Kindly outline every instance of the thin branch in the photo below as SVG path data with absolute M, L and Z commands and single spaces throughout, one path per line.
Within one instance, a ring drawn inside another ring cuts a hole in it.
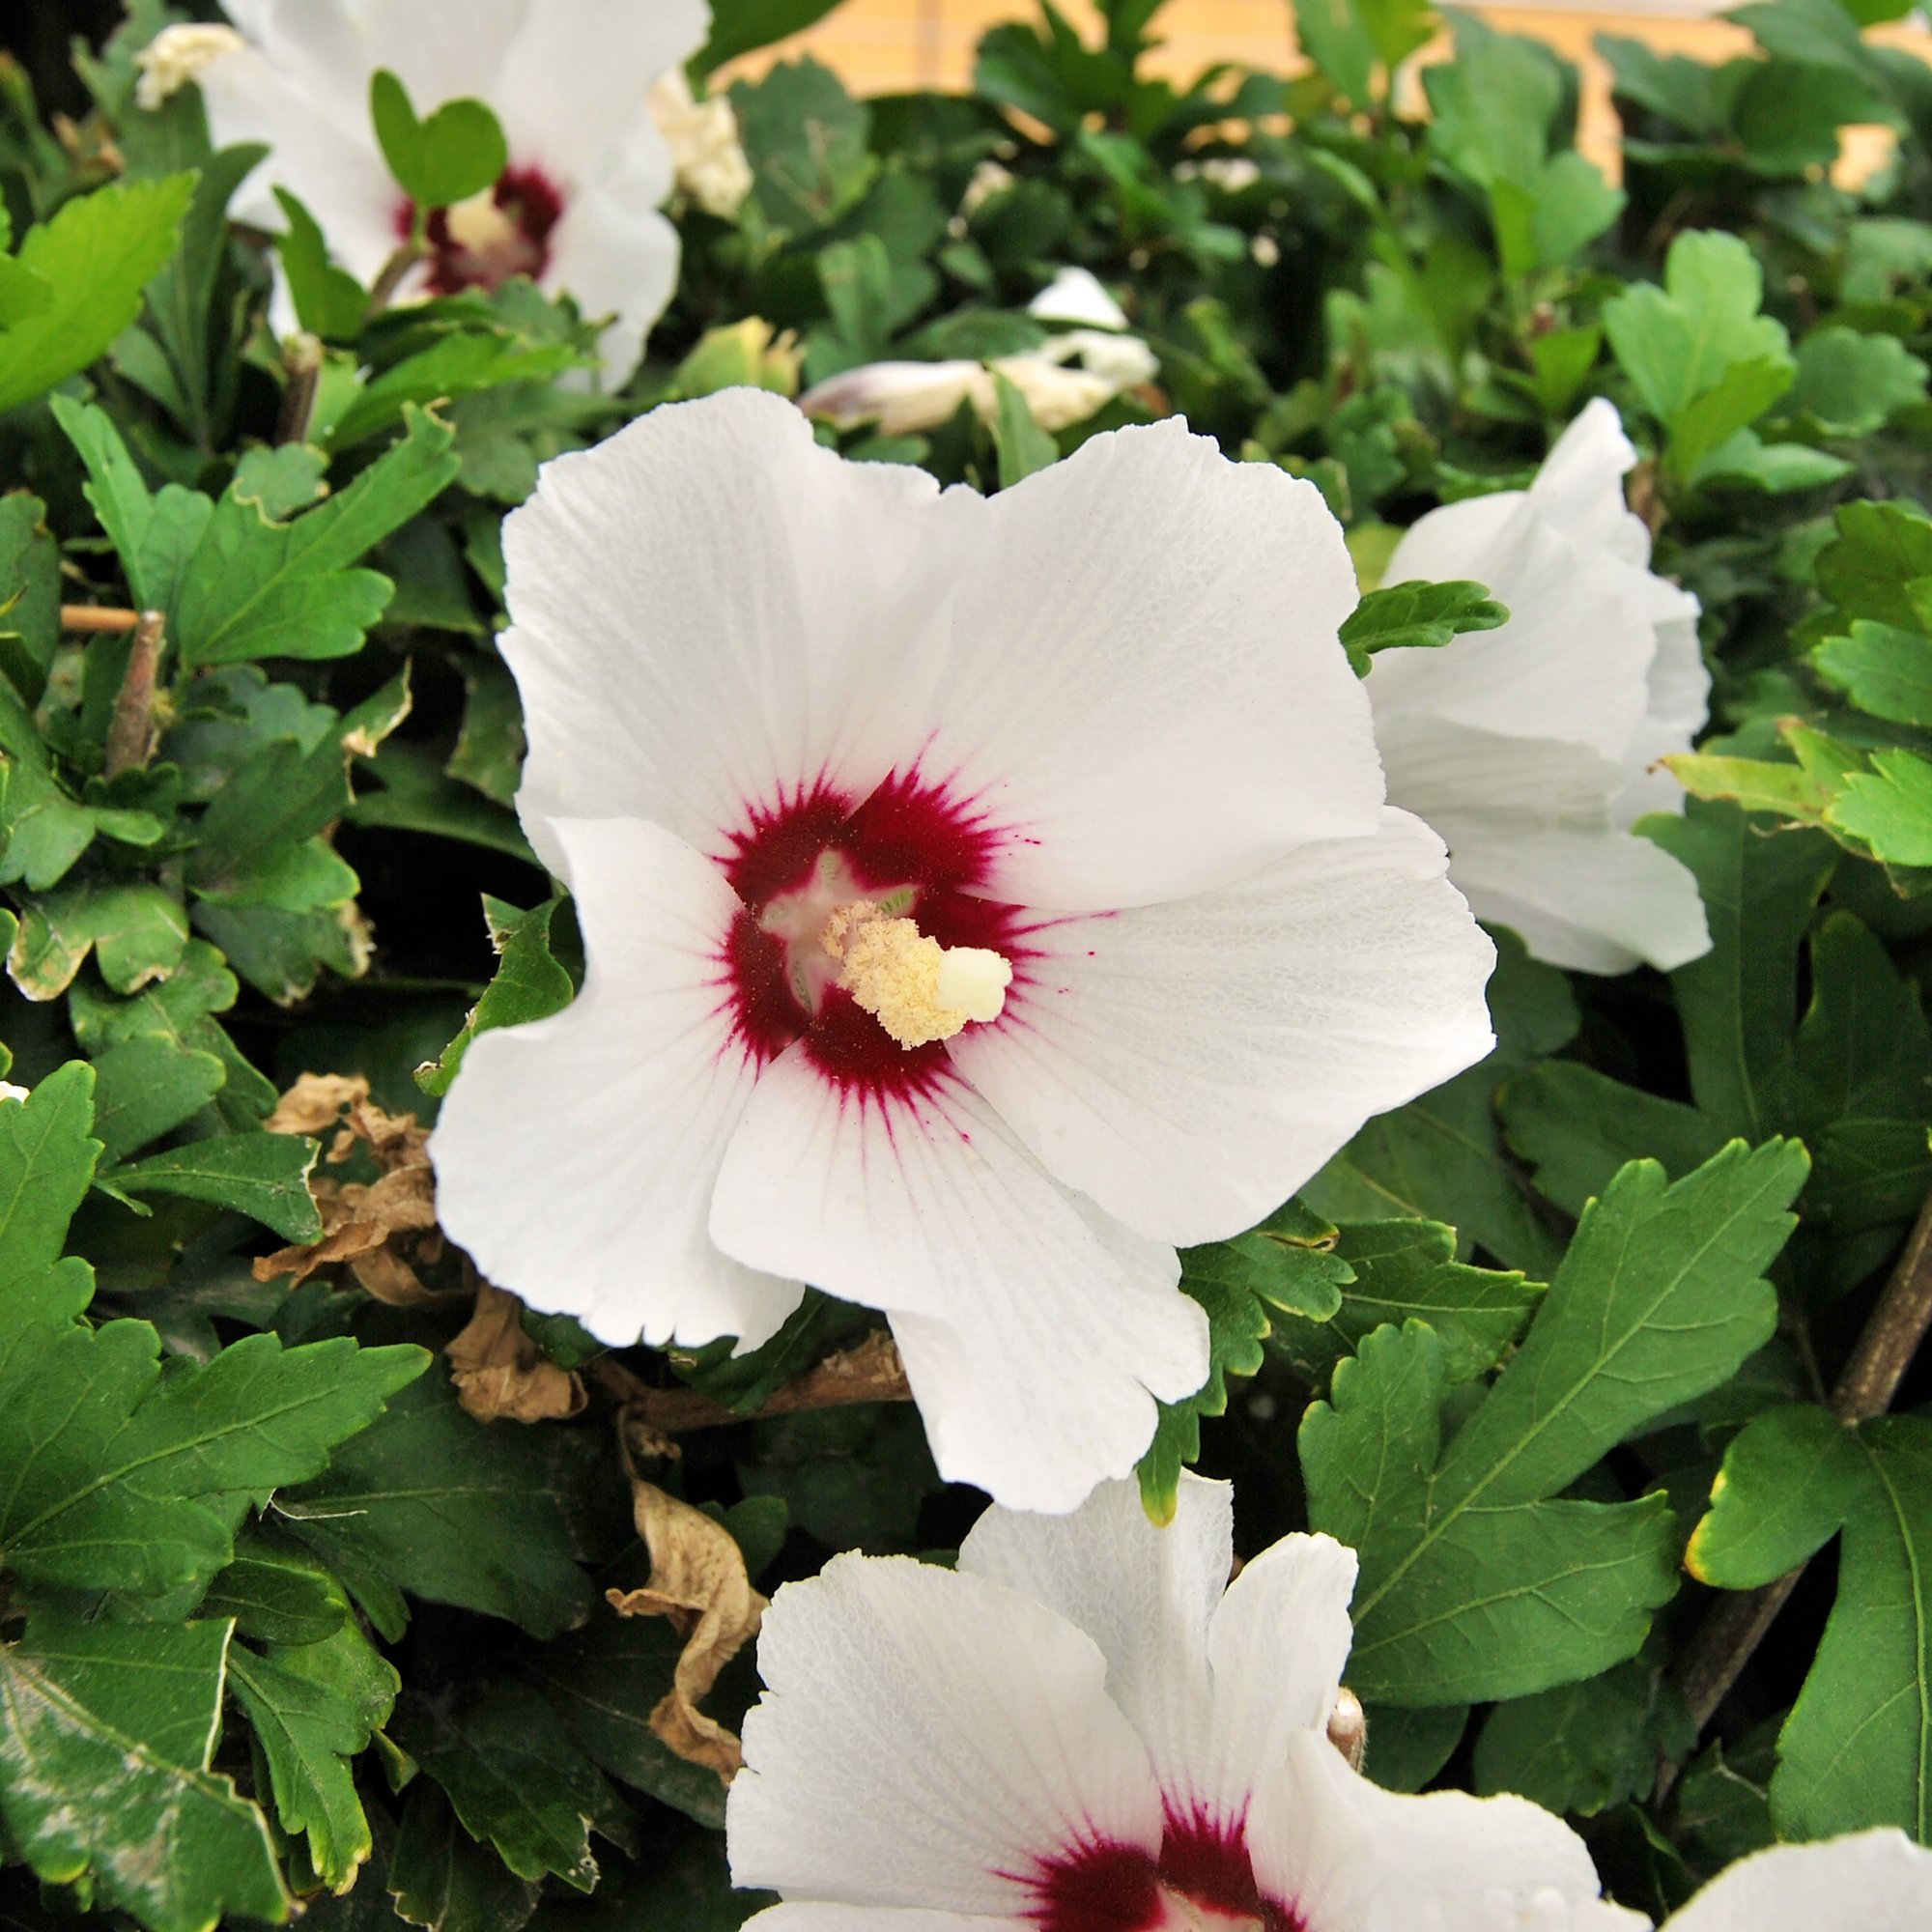
M 123 772 L 145 766 L 151 754 L 154 732 L 154 706 L 156 672 L 164 642 L 164 614 L 153 611 L 140 613 L 123 679 L 115 701 L 105 749 L 104 774 L 110 780 Z
M 277 426 L 278 444 L 301 443 L 307 440 L 324 360 L 324 349 L 319 337 L 305 330 L 294 334 L 284 346 L 283 360 L 288 379 Z
M 1932 1194 L 1928 1196 L 1886 1287 L 1865 1324 L 1833 1391 L 1830 1406 L 1847 1428 L 1886 1413 L 1932 1321 Z M 1802 1565 L 1764 1587 L 1721 1596 L 1674 1665 L 1671 1676 L 1686 1701 L 1701 1735 L 1801 1579 L 1805 1566 Z M 1660 1803 L 1674 1781 L 1679 1767 L 1666 1762 L 1661 1766 L 1655 1796 Z
M 881 1329 L 852 1350 L 830 1356 L 781 1385 L 754 1414 L 759 1418 L 865 1402 L 912 1400 L 899 1353 L 890 1335 Z M 752 1419 L 696 1389 L 651 1387 L 615 1360 L 605 1356 L 587 1367 L 586 1375 L 647 1430 L 667 1437 Z
M 142 613 L 131 610 L 105 607 L 64 605 L 60 608 L 60 624 L 64 631 L 79 634 L 123 634 L 135 630 L 140 623 Z
M 384 264 L 371 288 L 365 319 L 384 311 L 394 298 L 402 282 L 412 269 L 426 257 L 429 251 L 425 242 L 412 238 L 397 248 Z

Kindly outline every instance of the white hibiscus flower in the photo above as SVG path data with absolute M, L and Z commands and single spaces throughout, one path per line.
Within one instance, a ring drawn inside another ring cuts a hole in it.
M 1358 1776 L 1325 1735 L 1350 1644 L 1355 1554 L 1325 1536 L 1290 1536 L 1247 1564 L 1231 1585 L 1232 1491 L 1183 1475 L 1174 1524 L 1150 1526 L 1133 1485 L 1108 1485 L 1065 1519 L 988 1510 L 961 1546 L 956 1574 L 902 1558 L 839 1555 L 815 1578 L 782 1587 L 765 1616 L 757 1653 L 766 1691 L 744 1724 L 745 1766 L 729 1792 L 726 1833 L 734 1884 L 777 1889 L 785 1900 L 752 1921 L 763 1932 L 1638 1932 L 1648 1921 L 1603 1901 L 1588 1850 L 1561 1821 L 1522 1798 L 1389 1794 Z
M 1517 929 L 1536 956 L 1560 965 L 1613 975 L 1645 960 L 1666 970 L 1704 953 L 1710 942 L 1698 890 L 1689 870 L 1629 827 L 1645 812 L 1683 810 L 1683 793 L 1669 774 L 1651 769 L 1663 753 L 1686 751 L 1706 718 L 1709 681 L 1696 641 L 1697 599 L 1648 571 L 1649 532 L 1625 506 L 1620 477 L 1636 460 L 1611 404 L 1594 400 L 1562 437 L 1527 492 L 1502 492 L 1443 507 L 1420 519 L 1397 547 L 1384 582 L 1471 580 L 1485 583 L 1512 611 L 1507 625 L 1432 648 L 1380 652 L 1367 680 L 1392 801 L 1425 818 L 1449 844 L 1452 876 L 1480 917 Z
M 1729 1867 L 1665 1922 L 1664 1932 L 1824 1932 L 1827 1927 L 1844 1927 L 1849 1932 L 1924 1932 L 1932 1923 L 1932 1854 L 1891 1827 L 1809 1844 L 1775 1846 L 1747 1858 Z
M 230 207 L 236 218 L 275 233 L 287 226 L 272 189 L 283 185 L 314 213 L 338 263 L 369 285 L 410 232 L 414 211 L 390 177 L 373 133 L 368 89 L 378 68 L 397 73 L 422 116 L 454 98 L 479 98 L 497 113 L 508 144 L 510 163 L 494 188 L 431 218 L 431 255 L 400 285 L 403 297 L 448 293 L 528 273 L 547 293 L 573 295 L 588 317 L 615 314 L 599 346 L 611 378 L 623 379 L 676 284 L 677 234 L 656 209 L 672 188 L 672 157 L 644 102 L 652 82 L 698 47 L 709 29 L 705 0 L 226 0 L 242 41 L 210 42 L 207 29 L 168 29 L 144 58 L 150 73 L 173 81 L 185 65 L 200 82 L 216 145 L 264 140 L 272 152 L 240 187 Z M 295 324 L 285 289 L 278 291 L 276 325 L 285 332 Z M 168 34 L 203 36 L 174 48 Z
M 1087 419 L 1122 391 L 1152 380 L 1160 367 L 1151 351 L 1137 337 L 1079 327 L 1053 337 L 1038 349 L 986 362 L 960 359 L 936 362 L 890 361 L 862 365 L 820 382 L 799 399 L 799 408 L 842 429 L 872 421 L 888 436 L 911 434 L 946 423 L 965 399 L 989 422 L 998 412 L 995 373 L 1005 375 L 1019 390 L 1038 425 L 1051 434 Z
M 1206 1318 L 1179 1290 L 1176 1247 L 1234 1235 L 1270 1212 L 1372 1114 L 1432 1087 L 1487 1052 L 1490 947 L 1444 875 L 1442 845 L 1418 820 L 1384 809 L 1366 699 L 1335 639 L 1355 593 L 1342 536 L 1314 491 L 1270 467 L 1234 465 L 1179 422 L 1106 436 L 990 500 L 901 466 L 841 463 L 780 398 L 738 389 L 650 413 L 592 451 L 558 458 L 506 526 L 508 661 L 520 681 L 530 750 L 518 804 L 535 849 L 574 892 L 590 965 L 582 996 L 557 1017 L 478 1037 L 443 1108 L 433 1143 L 443 1224 L 492 1280 L 615 1343 L 769 1338 L 810 1284 L 888 1313 L 941 1470 L 1019 1506 L 1064 1511 L 1145 1452 L 1162 1400 L 1196 1391 L 1208 1372 Z

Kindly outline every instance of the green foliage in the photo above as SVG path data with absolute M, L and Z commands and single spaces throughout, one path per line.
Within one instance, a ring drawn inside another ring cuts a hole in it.
M 1358 676 L 1367 676 L 1373 654 L 1386 648 L 1438 648 L 1459 635 L 1497 628 L 1508 621 L 1508 609 L 1489 597 L 1484 585 L 1462 581 L 1406 583 L 1370 590 L 1341 627 L 1340 637 Z
M 1759 1274 L 1783 1244 L 1808 1164 L 1801 1147 L 1773 1142 L 1753 1151 L 1735 1144 L 1674 1185 L 1649 1161 L 1629 1164 L 1585 1214 L 1520 1350 L 1445 1449 L 1439 1417 L 1447 1388 L 1442 1341 L 1420 1320 L 1375 1330 L 1334 1373 L 1331 1396 L 1303 1418 L 1299 1441 L 1313 1521 L 1361 1552 L 1350 1681 L 1370 1699 L 1422 1705 L 1517 1697 L 1600 1672 L 1638 1649 L 1653 1610 L 1673 1592 L 1671 1524 L 1661 1495 L 1615 1505 L 1555 1498 L 1641 1422 L 1725 1381 L 1773 1330 L 1776 1295 Z
M 496 116 L 484 102 L 469 99 L 446 101 L 425 119 L 418 118 L 403 81 L 387 70 L 378 70 L 371 78 L 370 109 L 379 144 L 392 176 L 421 213 L 462 201 L 494 185 L 509 161 L 507 145 Z

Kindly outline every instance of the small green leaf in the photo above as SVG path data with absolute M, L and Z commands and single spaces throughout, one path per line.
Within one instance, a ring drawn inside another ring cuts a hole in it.
M 492 940 L 500 961 L 496 975 L 462 1030 L 437 1062 L 417 1070 L 416 1083 L 426 1092 L 440 1096 L 449 1090 L 470 1042 L 479 1034 L 497 1028 L 525 1024 L 559 1011 L 570 1003 L 574 991 L 569 975 L 549 951 L 549 930 L 557 901 L 546 901 L 526 913 L 486 897 Z
M 262 1815 L 208 1766 L 217 1734 L 230 1626 L 208 1622 L 181 1627 L 73 1621 L 38 1610 L 20 1643 L 0 1645 L 0 1814 L 13 1847 L 44 1883 L 71 1884 L 90 1878 L 103 1900 L 133 1915 L 152 1932 L 212 1932 L 225 1915 L 280 1923 L 292 1909 Z
M 418 119 L 404 84 L 390 71 L 379 69 L 371 77 L 370 106 L 378 140 L 392 176 L 421 211 L 438 210 L 492 187 L 508 164 L 507 145 L 496 115 L 480 99 L 461 99 L 442 103 L 425 120 Z
M 249 1215 L 292 1243 L 320 1240 L 324 1227 L 306 1182 L 320 1152 L 320 1143 L 298 1135 L 253 1131 L 206 1138 L 103 1173 L 101 1182 L 135 1195 L 156 1193 L 203 1201 Z
M 359 328 L 368 304 L 368 295 L 356 278 L 331 262 L 322 231 L 307 208 L 291 192 L 278 185 L 273 191 L 289 225 L 276 246 L 300 326 L 327 341 L 350 341 Z
M 1806 337 L 1797 353 L 1798 376 L 1786 401 L 1788 410 L 1808 414 L 1825 434 L 1849 437 L 1867 435 L 1883 427 L 1895 411 L 1925 400 L 1927 366 L 1891 334 L 1866 334 L 1843 327 L 1831 327 Z
M 116 1161 L 187 1121 L 210 1102 L 225 1082 L 225 1066 L 213 1055 L 184 1049 L 170 1040 L 139 1037 L 107 1049 L 96 1059 L 95 1132 L 103 1143 L 109 1162 Z
M 1009 488 L 1058 460 L 1059 450 L 1053 440 L 1036 421 L 1024 395 L 1007 375 L 996 370 L 992 373 L 997 396 L 996 411 L 990 426 L 998 455 L 1001 489 Z
M 1417 581 L 1385 586 L 1368 593 L 1341 626 L 1340 637 L 1358 677 L 1369 674 L 1371 655 L 1389 648 L 1439 648 L 1461 634 L 1495 629 L 1509 620 L 1508 609 L 1491 598 L 1485 585 L 1461 580 L 1435 582 Z
M 14 259 L 16 283 L 22 272 L 39 276 L 52 288 L 53 298 L 0 330 L 0 412 L 33 399 L 101 355 L 139 314 L 143 289 L 174 251 L 179 225 L 194 194 L 196 176 L 183 173 L 157 181 L 107 185 L 67 202 L 51 219 L 29 229 Z
M 235 1559 L 213 1578 L 196 1613 L 209 1618 L 233 1617 L 240 1634 L 283 1647 L 321 1642 L 339 1630 L 352 1614 L 336 1581 L 320 1562 L 306 1550 L 252 1529 L 237 1534 Z
M 1850 776 L 1825 816 L 1829 827 L 1863 841 L 1874 856 L 1889 866 L 1932 867 L 1932 762 L 1903 749 L 1873 753 L 1870 773 Z
M 490 1844 L 477 1842 L 459 1822 L 439 1783 L 419 1776 L 411 1785 L 389 1863 L 387 1885 L 396 1916 L 412 1924 L 441 1932 L 521 1932 L 537 1906 L 538 1887 L 512 1874 Z

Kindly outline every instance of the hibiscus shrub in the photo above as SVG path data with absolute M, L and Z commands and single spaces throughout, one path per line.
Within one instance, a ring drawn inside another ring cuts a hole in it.
M 1159 0 L 1101 0 L 1097 44 L 1050 9 L 984 35 L 971 92 L 858 99 L 809 57 L 735 80 L 725 64 L 810 23 L 827 0 L 633 0 L 601 52 L 564 7 L 371 4 L 253 0 L 193 10 L 137 0 L 71 67 L 0 62 L 0 1920 L 204 1932 L 224 1916 L 362 1932 L 732 1928 L 774 1894 L 732 1887 L 723 1826 L 734 1773 L 739 1877 L 839 1896 L 839 1833 L 890 1866 L 892 1833 L 859 1809 L 948 1784 L 909 1751 L 891 1644 L 972 1642 L 1044 1527 L 984 1502 L 1066 1511 L 1104 1478 L 1122 1550 L 1212 1524 L 1188 1598 L 1220 1599 L 1230 1478 L 1238 1555 L 1318 1531 L 1326 1649 L 1293 1667 L 1316 1724 L 1346 1655 L 1377 1793 L 1517 1793 L 1569 1818 L 1616 1901 L 1661 1919 L 1744 1853 L 1879 1825 L 1927 1840 L 1932 1533 L 1932 1044 L 1919 985 L 1932 952 L 1932 68 L 1862 36 L 1889 0 L 1754 0 L 1755 53 L 1717 70 L 1606 38 L 1627 141 L 1621 188 L 1577 153 L 1577 73 L 1545 47 L 1457 15 L 1453 59 L 1391 79 L 1439 25 L 1421 6 L 1303 5 L 1304 72 L 1150 76 Z M 709 1060 L 833 1054 L 815 1016 L 829 987 L 870 1033 L 845 1092 L 980 1158 L 1039 1252 L 973 1298 L 971 1268 L 1016 1254 L 940 1187 L 893 1220 L 829 1154 L 774 1207 L 776 1078 L 725 1157 L 744 1093 L 640 1109 L 625 1069 L 651 1000 Z M 1042 769 L 954 762 L 1051 832 L 1064 774 L 1105 824 L 1096 883 L 978 855 L 980 819 L 912 778 L 922 752 L 1028 718 Z M 798 849 L 847 746 L 804 721 L 861 635 L 902 789 Z M 991 1019 L 1052 980 L 1094 1011 L 1165 1008 L 1114 1060 L 1037 1030 L 1090 1084 L 998 1058 Z M 753 1719 L 764 1596 L 851 1550 L 955 1565 L 958 1585 L 848 1562 L 772 1613 L 773 1704 Z M 698 745 L 783 807 L 736 832 L 706 813 Z M 1137 1908 L 1040 1883 L 1037 1922 L 1129 1932 Z M 1883 123 L 1897 148 L 1856 187 L 1830 179 L 1844 126 Z M 731 655 L 796 594 L 798 662 Z M 1136 1293 L 1056 1300 L 1075 1247 Z M 1255 1843 L 1229 1912 L 1261 1911 L 1283 1856 Z M 1535 1880 L 1583 1900 L 1593 1882 L 1558 1833 Z M 1043 1609 L 1014 1651 L 1098 1661 Z M 1012 642 L 1000 662 L 946 655 L 973 627 Z M 1344 1778 L 1298 1742 L 1301 1791 Z M 767 574 L 783 526 L 806 589 Z

